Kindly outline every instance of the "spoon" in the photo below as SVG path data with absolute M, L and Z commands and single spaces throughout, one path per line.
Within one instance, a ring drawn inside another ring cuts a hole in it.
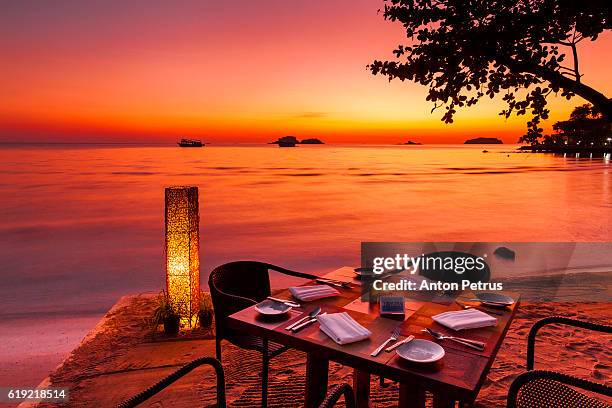
M 305 321 L 292 328 L 291 331 L 294 333 L 296 333 L 303 328 L 313 323 L 317 322 L 317 317 L 319 314 L 321 310 L 320 311 L 320 307 L 316 314 L 313 315 L 315 316 L 310 317 Z M 326 314 L 327 313 L 322 313 L 321 316 Z
M 286 327 L 285 326 L 285 330 L 292 330 L 292 329 L 308 320 L 310 320 L 314 318 L 321 312 L 321 307 L 316 307 L 318 308 L 313 309 L 309 314 L 303 317 L 302 318 Z

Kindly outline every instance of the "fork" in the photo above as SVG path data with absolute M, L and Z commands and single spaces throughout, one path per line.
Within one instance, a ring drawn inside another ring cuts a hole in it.
M 397 341 L 398 338 L 400 334 L 400 326 L 396 326 L 392 332 L 390 337 L 378 347 L 371 353 L 371 356 L 376 357 L 389 343 L 393 341 Z

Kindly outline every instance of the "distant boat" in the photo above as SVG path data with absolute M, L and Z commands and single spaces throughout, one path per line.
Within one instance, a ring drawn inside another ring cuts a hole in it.
M 191 139 L 181 139 L 181 141 L 177 144 L 181 147 L 203 147 L 204 145 L 201 140 Z

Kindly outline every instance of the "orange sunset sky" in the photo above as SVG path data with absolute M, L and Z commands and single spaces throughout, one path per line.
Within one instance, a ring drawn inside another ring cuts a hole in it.
M 265 142 L 287 134 L 339 143 L 394 143 L 410 139 L 430 143 L 456 143 L 475 136 L 499 137 L 512 144 L 524 132 L 526 117 L 505 120 L 497 114 L 503 106 L 500 100 L 483 100 L 475 107 L 459 112 L 453 125 L 441 123 L 441 111 L 430 112 L 432 105 L 425 100 L 426 88 L 413 83 L 389 82 L 384 77 L 371 75 L 365 66 L 375 58 L 391 58 L 394 47 L 405 40 L 401 26 L 384 20 L 377 12 L 384 2 L 376 0 L 300 1 L 134 1 L 68 0 L 43 2 L 34 0 L 0 1 L 0 141 L 73 141 L 170 142 L 182 137 L 198 137 L 211 142 Z M 580 43 L 583 81 L 610 96 L 611 92 L 612 37 L 608 32 L 594 43 Z M 584 103 L 579 97 L 568 102 L 559 98 L 551 100 L 552 119 L 545 124 L 567 117 L 573 106 Z

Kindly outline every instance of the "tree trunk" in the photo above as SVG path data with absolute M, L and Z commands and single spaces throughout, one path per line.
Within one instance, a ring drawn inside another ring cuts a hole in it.
M 602 115 L 608 122 L 612 122 L 612 101 L 600 92 L 590 87 L 589 86 L 566 77 L 556 72 L 543 68 L 540 70 L 536 70 L 540 73 L 538 75 L 552 84 L 557 85 L 566 90 L 574 93 L 580 96 L 592 104 Z
M 502 61 L 509 68 L 514 71 L 525 72 L 533 74 L 542 79 L 565 90 L 580 96 L 589 102 L 599 110 L 604 118 L 610 123 L 612 123 L 612 100 L 607 97 L 602 93 L 585 84 L 571 79 L 560 74 L 559 72 L 551 70 L 537 64 L 520 62 L 510 59 Z

